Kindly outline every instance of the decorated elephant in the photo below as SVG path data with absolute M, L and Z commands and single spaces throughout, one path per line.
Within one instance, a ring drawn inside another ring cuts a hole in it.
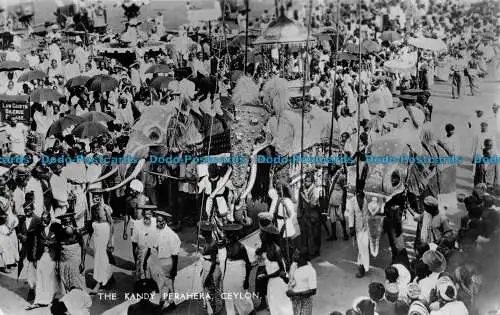
M 369 215 L 370 241 L 370 248 L 372 255 L 377 256 L 379 240 L 383 232 L 387 233 L 394 259 L 400 258 L 401 253 L 404 248 L 409 258 L 414 257 L 414 245 L 419 239 L 417 222 L 413 219 L 423 212 L 423 199 L 430 195 L 440 200 L 450 200 L 456 190 L 455 181 L 456 171 L 454 158 L 446 147 L 434 138 L 432 131 L 426 127 L 422 128 L 420 135 L 410 128 L 397 128 L 373 141 L 368 148 L 368 155 L 363 184 L 365 198 L 364 205 L 368 208 L 375 203 L 383 216 Z M 391 113 L 400 117 L 400 113 Z

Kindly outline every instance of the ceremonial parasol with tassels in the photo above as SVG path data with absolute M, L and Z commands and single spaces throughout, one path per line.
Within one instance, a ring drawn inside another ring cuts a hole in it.
M 284 14 L 284 6 L 281 9 L 281 15 L 275 21 L 271 22 L 267 28 L 263 31 L 262 35 L 255 40 L 253 44 L 256 45 L 269 45 L 282 44 L 304 46 L 307 41 L 312 42 L 316 40 L 310 37 L 308 40 L 308 33 L 307 28 L 303 27 L 301 24 L 290 19 Z

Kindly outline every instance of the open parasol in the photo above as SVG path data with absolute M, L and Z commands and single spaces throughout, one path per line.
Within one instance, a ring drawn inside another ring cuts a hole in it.
M 384 63 L 384 69 L 389 72 L 392 73 L 401 73 L 408 74 L 414 72 L 415 63 L 410 62 L 402 60 L 391 60 Z
M 23 62 L 13 61 L 4 61 L 0 63 L 0 71 L 8 71 L 23 70 L 29 68 L 28 64 Z
M 23 74 L 19 77 L 18 82 L 27 82 L 35 80 L 41 80 L 47 77 L 47 75 L 45 72 L 38 70 L 32 70 Z
M 352 53 L 346 52 L 340 52 L 339 54 L 338 52 L 337 59 L 340 61 L 356 61 L 360 58 L 358 56 Z
M 292 20 L 287 17 L 284 13 L 284 9 L 282 6 L 282 11 L 280 17 L 274 21 L 270 23 L 268 27 L 263 31 L 261 36 L 256 39 L 253 44 L 256 45 L 272 45 L 279 44 L 298 45 L 300 46 L 305 45 L 308 39 L 308 33 L 306 28 L 299 23 Z M 309 41 L 314 41 L 314 39 L 310 38 Z
M 157 90 L 166 90 L 168 87 L 169 83 L 173 81 L 174 79 L 170 77 L 164 76 L 160 76 L 155 78 L 151 81 L 150 86 L 151 87 Z
M 410 38 L 408 41 L 409 44 L 413 46 L 421 49 L 433 51 L 437 52 L 444 51 L 448 48 L 445 42 L 440 39 L 428 38 L 422 37 L 420 38 Z
M 112 76 L 101 74 L 100 74 L 91 78 L 86 84 L 87 88 L 92 91 L 101 92 L 106 92 L 114 90 L 115 88 L 119 86 L 119 82 L 114 78 Z
M 87 76 L 79 75 L 81 76 L 72 77 L 74 78 L 69 79 L 66 85 L 67 88 L 71 88 L 81 86 L 85 86 L 86 84 L 91 78 Z
M 54 135 L 63 135 L 65 132 L 70 130 L 75 126 L 85 121 L 84 120 L 83 118 L 75 115 L 69 115 L 56 120 L 49 128 L 46 137 L 48 137 Z
M 167 73 L 171 72 L 171 68 L 168 65 L 164 64 L 154 64 L 147 69 L 145 73 L 153 73 L 151 74 L 158 73 Z
M 81 123 L 74 128 L 71 133 L 75 136 L 79 138 L 91 138 L 99 136 L 108 133 L 108 129 L 102 123 L 86 121 Z
M 395 31 L 386 31 L 381 34 L 381 39 L 384 41 L 393 42 L 401 40 L 402 38 L 401 34 Z
M 114 120 L 114 118 L 106 113 L 94 111 L 90 111 L 79 116 L 85 120 L 83 121 L 92 122 L 102 122 L 106 123 Z
M 51 101 L 57 101 L 65 96 L 61 94 L 57 91 L 58 90 L 47 88 L 39 88 L 35 90 L 30 94 L 30 100 L 33 102 L 39 103 Z

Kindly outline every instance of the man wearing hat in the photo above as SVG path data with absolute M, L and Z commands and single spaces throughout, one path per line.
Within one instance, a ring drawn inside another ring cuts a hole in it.
M 92 292 L 96 293 L 104 286 L 106 286 L 112 277 L 112 269 L 108 256 L 108 252 L 112 253 L 114 249 L 113 240 L 114 229 L 113 220 L 111 216 L 112 210 L 110 206 L 105 204 L 100 191 L 96 189 L 90 191 L 93 205 L 91 209 L 92 224 L 92 228 L 94 239 L 94 271 L 93 278 L 97 282 Z
M 139 205 L 138 207 L 142 212 L 142 218 L 137 220 L 134 225 L 134 227 L 131 238 L 132 245 L 133 251 L 137 257 L 136 268 L 136 278 L 142 279 L 146 277 L 143 267 L 146 254 L 147 250 L 149 247 L 149 243 L 156 230 L 156 218 L 152 216 L 154 211 L 158 208 L 153 205 Z
M 178 262 L 178 257 L 181 245 L 181 241 L 177 234 L 167 225 L 167 220 L 172 216 L 164 211 L 155 211 L 156 219 L 156 230 L 151 239 L 144 261 L 144 271 L 149 273 L 151 277 L 157 284 L 162 295 L 160 302 L 160 308 L 164 306 L 165 302 L 170 302 L 167 308 L 175 307 L 175 302 L 169 297 L 169 293 L 174 293 L 174 282 L 177 274 Z
M 131 181 L 129 188 L 129 193 L 126 198 L 125 205 L 125 217 L 124 224 L 123 239 L 126 240 L 133 235 L 134 226 L 136 222 L 142 219 L 142 209 L 139 207 L 144 205 L 149 204 L 149 198 L 143 193 L 144 187 L 141 181 L 135 179 Z M 136 265 L 138 261 L 137 253 L 133 250 L 134 261 Z
M 31 301 L 35 299 L 35 293 L 34 289 L 36 281 L 36 262 L 33 254 L 34 238 L 34 231 L 38 228 L 41 223 L 39 216 L 34 216 L 33 194 L 27 194 L 26 196 L 27 201 L 23 204 L 24 214 L 20 216 L 18 225 L 16 231 L 20 244 L 20 251 L 19 253 L 20 263 L 18 267 L 21 268 L 24 264 L 24 269 L 20 270 L 26 272 L 26 277 L 29 287 L 28 300 Z
M 438 301 L 430 305 L 431 310 L 431 314 L 436 315 L 468 315 L 469 311 L 463 302 L 457 300 L 457 290 L 453 282 L 444 282 L 439 284 L 437 288 L 438 294 Z

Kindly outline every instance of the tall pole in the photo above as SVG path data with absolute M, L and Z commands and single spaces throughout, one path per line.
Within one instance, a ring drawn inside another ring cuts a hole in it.
M 334 72 L 332 98 L 332 104 L 331 123 L 331 127 L 329 141 L 329 156 L 332 157 L 333 135 L 333 130 L 335 115 L 336 106 L 335 102 L 336 98 L 336 85 L 338 54 L 339 38 L 340 26 L 339 28 L 340 18 L 340 0 L 337 0 L 336 13 L 337 18 L 336 19 L 336 39 L 335 44 L 334 67 Z
M 309 58 L 309 45 L 311 29 L 312 19 L 312 12 L 313 0 L 309 0 L 309 5 L 307 34 L 306 45 L 306 55 L 304 58 L 304 69 L 302 91 L 302 100 L 301 123 L 301 157 L 303 156 L 304 146 L 304 128 L 305 120 L 304 118 L 305 114 L 306 92 L 306 85 L 308 73 L 307 73 Z M 303 189 L 303 164 L 301 161 L 300 168 L 300 185 L 301 183 L 300 189 Z M 322 227 L 317 227 L 320 228 Z
M 359 0 L 358 7 L 358 13 L 359 47 L 359 57 L 358 78 L 359 82 L 358 87 L 358 95 L 357 118 L 357 135 L 356 152 L 359 152 L 360 143 L 360 119 L 361 117 L 360 112 L 360 108 L 362 88 L 361 74 L 362 58 L 362 48 L 361 25 L 361 10 L 362 0 Z M 356 192 L 358 188 L 359 178 L 359 156 L 356 160 Z
M 244 65 L 244 74 L 246 75 L 247 64 L 248 58 L 248 41 L 249 15 L 249 10 L 250 12 L 249 5 L 249 0 L 245 0 L 246 17 L 245 26 L 245 46 Z
M 275 10 L 276 20 L 279 16 L 279 0 L 275 0 L 274 2 L 275 6 Z

